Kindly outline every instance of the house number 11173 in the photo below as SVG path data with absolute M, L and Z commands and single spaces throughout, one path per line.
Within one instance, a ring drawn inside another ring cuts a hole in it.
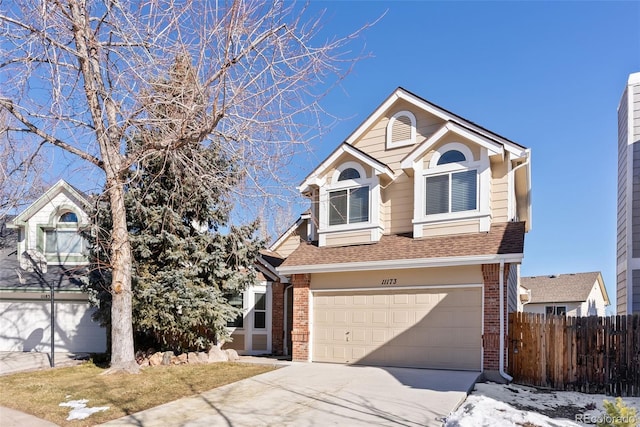
M 387 279 L 383 279 L 381 283 L 383 285 L 394 285 L 397 283 L 397 279 L 395 278 L 391 278 Z

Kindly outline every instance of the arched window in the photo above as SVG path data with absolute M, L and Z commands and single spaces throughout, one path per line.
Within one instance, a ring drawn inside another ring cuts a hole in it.
M 330 226 L 365 222 L 369 222 L 369 212 L 370 188 L 363 167 L 355 162 L 347 162 L 339 167 L 331 185 L 332 189 L 328 192 L 329 202 L 328 223 Z
M 451 143 L 444 146 L 434 154 L 430 167 L 426 172 L 425 182 L 426 188 L 426 200 L 425 215 L 443 214 L 476 210 L 478 206 L 478 169 L 469 167 L 469 163 L 473 158 L 471 152 L 465 145 L 458 143 Z
M 457 150 L 450 150 L 442 154 L 436 165 L 440 165 L 452 163 L 459 163 L 464 162 L 467 160 L 464 154 Z
M 77 223 L 78 221 L 77 215 L 73 212 L 66 212 L 60 216 L 59 221 L 61 223 Z
M 341 181 L 353 179 L 357 179 L 361 178 L 360 173 L 354 168 L 349 168 L 345 169 L 339 174 L 338 181 Z

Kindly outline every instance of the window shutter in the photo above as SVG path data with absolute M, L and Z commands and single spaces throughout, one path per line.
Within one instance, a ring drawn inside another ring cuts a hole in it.
M 452 183 L 451 198 L 451 211 L 455 212 L 475 210 L 477 205 L 477 190 L 477 172 L 474 170 L 469 171 L 454 173 L 451 176 Z
M 412 131 L 411 119 L 407 116 L 402 115 L 396 118 L 392 128 L 392 135 L 391 142 L 397 142 L 411 140 L 411 129 Z

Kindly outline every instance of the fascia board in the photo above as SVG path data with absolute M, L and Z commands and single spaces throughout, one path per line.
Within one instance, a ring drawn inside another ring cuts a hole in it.
M 392 170 L 387 166 L 363 154 L 363 153 L 347 144 L 348 143 L 343 143 L 305 179 L 301 185 L 297 187 L 300 192 L 305 192 L 312 186 L 321 184 L 318 180 L 318 176 L 321 174 L 343 154 L 349 154 L 366 165 L 373 168 L 377 175 L 385 175 L 392 178 L 394 174 Z
M 442 267 L 481 264 L 492 264 L 502 261 L 510 263 L 521 263 L 523 258 L 523 253 L 518 254 L 490 255 L 454 257 L 390 260 L 359 262 L 328 264 L 306 265 L 293 266 L 289 267 L 283 266 L 277 268 L 278 273 L 282 275 L 313 273 L 324 273 L 358 271 L 405 269 L 432 267 Z
M 415 161 L 423 156 L 427 152 L 445 136 L 450 132 L 454 133 L 479 145 L 489 151 L 489 155 L 504 154 L 503 146 L 479 134 L 453 122 L 447 122 L 430 137 L 401 161 L 401 169 L 411 169 Z
M 291 236 L 291 235 L 301 224 L 305 218 L 301 216 L 297 221 L 276 240 L 273 244 L 269 246 L 269 250 L 276 252 L 275 248 L 282 244 L 284 240 Z
M 71 194 L 84 205 L 88 205 L 87 199 L 65 181 L 61 179 L 44 193 L 23 211 L 14 218 L 12 222 L 16 226 L 25 224 L 26 220 L 38 211 L 50 200 L 63 189 L 67 190 Z

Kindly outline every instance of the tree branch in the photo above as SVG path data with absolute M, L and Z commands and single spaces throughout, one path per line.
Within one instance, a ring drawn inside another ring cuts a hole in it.
M 103 168 L 103 163 L 100 159 L 65 142 L 45 132 L 34 124 L 26 117 L 16 109 L 12 101 L 5 98 L 0 98 L 0 106 L 4 108 L 28 128 L 30 132 L 37 135 L 52 144 L 80 157 L 85 160 L 90 162 L 99 168 Z

